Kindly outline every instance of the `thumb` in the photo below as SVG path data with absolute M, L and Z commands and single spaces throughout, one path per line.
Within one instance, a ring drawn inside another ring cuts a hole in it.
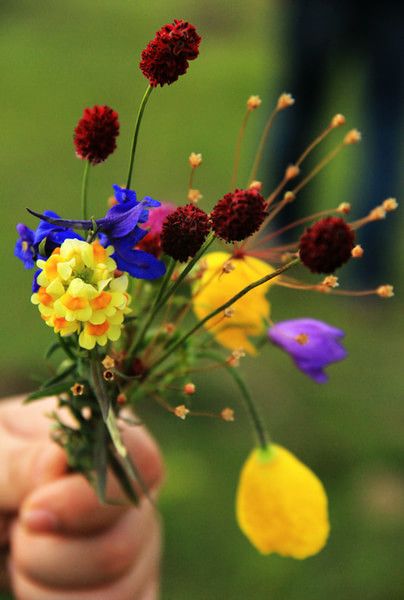
M 44 434 L 44 425 L 43 406 L 41 412 L 41 407 L 22 407 L 18 400 L 7 402 L 0 409 L 0 512 L 12 512 L 17 511 L 25 497 L 42 484 L 57 478 L 66 471 L 66 459 L 63 450 L 48 438 L 49 434 Z M 17 426 L 9 425 L 14 422 Z

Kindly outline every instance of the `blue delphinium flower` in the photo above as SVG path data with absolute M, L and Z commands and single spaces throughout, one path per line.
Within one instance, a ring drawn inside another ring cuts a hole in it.
M 298 368 L 312 379 L 318 383 L 324 383 L 328 381 L 328 375 L 324 372 L 324 368 L 331 363 L 342 360 L 347 356 L 347 351 L 339 342 L 344 336 L 344 332 L 321 321 L 309 318 L 299 318 L 280 322 L 271 327 L 268 331 L 269 339 L 288 353 L 292 358 Z
M 97 228 L 97 232 L 103 245 L 112 244 L 116 251 L 112 256 L 116 262 L 119 269 L 126 272 L 135 277 L 145 279 L 155 279 L 165 274 L 165 266 L 163 262 L 146 252 L 134 248 L 148 232 L 138 225 L 147 222 L 149 209 L 160 206 L 160 202 L 148 197 L 139 202 L 134 191 L 114 185 L 113 189 L 117 204 L 110 208 L 104 218 L 92 220 L 67 220 L 51 216 L 47 214 L 40 214 L 30 210 L 30 212 L 49 225 L 60 228 L 68 228 L 73 227 L 86 230 L 93 229 L 95 224 Z
M 34 240 L 35 232 L 25 225 L 19 222 L 16 227 L 19 238 L 15 244 L 14 255 L 22 261 L 26 269 L 33 268 L 35 263 L 34 259 L 35 255 L 34 244 Z

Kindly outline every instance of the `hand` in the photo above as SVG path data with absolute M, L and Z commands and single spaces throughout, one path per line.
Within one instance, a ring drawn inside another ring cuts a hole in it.
M 10 544 L 10 570 L 13 590 L 17 600 L 155 600 L 158 595 L 158 574 L 161 537 L 159 520 L 154 507 L 148 499 L 143 498 L 138 507 L 117 505 L 101 505 L 91 487 L 81 475 L 66 473 L 66 460 L 63 450 L 49 439 L 49 419 L 43 415 L 54 410 L 54 400 L 39 401 L 27 406 L 21 406 L 21 398 L 0 402 L 0 545 L 8 540 Z M 161 482 L 163 469 L 160 455 L 156 445 L 144 428 L 123 426 L 123 435 L 127 446 L 149 489 L 154 493 Z M 115 497 L 119 493 L 117 481 L 111 481 L 108 492 Z

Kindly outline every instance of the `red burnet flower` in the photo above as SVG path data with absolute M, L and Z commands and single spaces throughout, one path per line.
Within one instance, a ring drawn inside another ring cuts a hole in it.
M 96 105 L 92 108 L 86 108 L 74 131 L 74 141 L 77 156 L 83 160 L 87 160 L 94 165 L 103 162 L 109 155 L 113 153 L 116 147 L 116 139 L 119 134 L 119 128 L 118 113 L 106 105 L 102 106 Z
M 311 272 L 328 274 L 333 272 L 351 258 L 351 252 L 355 244 L 355 233 L 349 225 L 340 217 L 327 217 L 322 219 L 306 230 L 303 234 L 300 240 L 299 253 L 302 263 L 309 268 Z
M 266 216 L 266 204 L 265 200 L 255 187 L 248 189 L 237 189 L 233 192 L 227 194 L 217 202 L 210 215 L 213 230 L 217 236 L 228 242 L 241 241 L 247 238 L 259 229 L 263 222 Z
M 175 82 L 179 76 L 185 74 L 189 65 L 188 61 L 196 59 L 199 53 L 199 46 L 201 38 L 197 33 L 195 27 L 186 21 L 176 19 L 170 24 L 166 24 L 160 29 L 142 52 L 141 57 L 140 68 L 152 87 L 161 86 Z
M 181 262 L 185 262 L 194 256 L 203 244 L 210 229 L 209 217 L 204 211 L 192 204 L 188 204 L 184 206 L 179 207 L 164 220 L 161 236 L 161 247 L 166 254 Z

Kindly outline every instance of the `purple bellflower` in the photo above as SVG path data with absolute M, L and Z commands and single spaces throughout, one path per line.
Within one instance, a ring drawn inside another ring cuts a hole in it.
M 318 383 L 324 383 L 328 381 L 328 375 L 324 372 L 324 368 L 331 363 L 342 360 L 347 356 L 347 351 L 339 342 L 344 336 L 344 332 L 321 321 L 309 318 L 303 318 L 283 321 L 276 324 L 268 330 L 268 336 L 270 340 L 288 353 L 292 358 L 298 368 L 312 379 Z
M 102 245 L 112 244 L 116 250 L 112 256 L 120 270 L 127 272 L 134 277 L 151 280 L 162 276 L 165 272 L 165 264 L 148 253 L 134 248 L 148 232 L 143 229 L 138 225 L 147 222 L 149 209 L 160 206 L 159 202 L 147 196 L 139 202 L 134 191 L 114 185 L 113 189 L 117 204 L 110 208 L 104 218 L 92 220 L 67 220 L 48 215 L 49 211 L 43 215 L 30 210 L 28 211 L 55 229 L 77 228 L 87 230 L 93 229 L 95 223 Z

